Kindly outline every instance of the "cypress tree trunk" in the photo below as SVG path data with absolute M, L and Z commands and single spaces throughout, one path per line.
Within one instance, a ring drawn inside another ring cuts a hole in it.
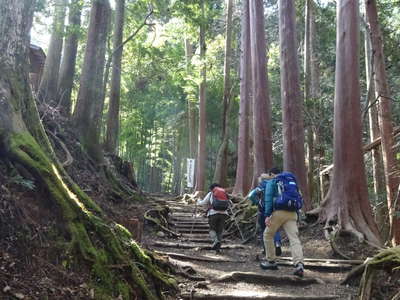
M 240 72 L 240 101 L 239 116 L 238 149 L 237 157 L 238 156 L 235 182 L 233 194 L 244 195 L 249 191 L 251 183 L 247 172 L 250 164 L 250 138 L 249 134 L 250 132 L 249 111 L 251 99 L 250 96 L 251 77 L 250 62 L 251 58 L 250 47 L 250 27 L 249 20 L 250 22 L 249 9 L 249 0 L 243 0 L 242 3 L 241 28 L 241 41 Z
M 271 111 L 269 95 L 267 71 L 266 52 L 266 46 L 264 18 L 264 8 L 262 0 L 254 0 L 250 2 L 250 32 L 251 54 L 252 79 L 253 111 L 254 160 L 253 179 L 253 185 L 257 184 L 258 177 L 272 167 L 272 136 Z
M 66 117 L 70 118 L 72 107 L 71 96 L 73 85 L 75 70 L 77 52 L 79 36 L 79 31 L 81 22 L 82 0 L 72 0 L 69 6 L 69 16 L 68 14 L 69 23 L 66 31 L 67 33 L 65 41 L 59 76 L 57 92 L 60 103 L 60 109 L 62 114 Z
M 334 113 L 334 141 L 333 176 L 328 194 L 321 206 L 320 220 L 325 222 L 326 226 L 336 219 L 340 229 L 353 233 L 361 240 L 364 238 L 377 245 L 381 244 L 378 230 L 373 218 L 371 207 L 369 202 L 362 147 L 362 131 L 360 103 L 359 68 L 359 5 L 357 1 L 349 0 L 339 0 L 337 6 L 337 34 L 335 88 Z
M 49 142 L 44 132 L 28 82 L 28 64 L 29 35 L 33 19 L 34 1 L 2 0 L 0 7 L 1 16 L 0 21 L 0 50 L 3 57 L 0 61 L 0 151 L 4 154 L 4 158 L 20 164 L 34 176 L 39 184 L 48 194 L 48 201 L 52 201 L 63 217 L 62 224 L 55 228 L 65 228 L 69 234 L 60 233 L 60 237 L 66 237 L 66 248 L 71 249 L 65 257 L 71 258 L 70 264 L 78 261 L 90 270 L 90 274 L 93 279 L 94 295 L 96 299 L 108 299 L 120 294 L 127 298 L 138 297 L 146 299 L 158 299 L 161 292 L 158 285 L 152 283 L 157 282 L 168 287 L 175 287 L 174 279 L 161 272 L 148 255 L 133 241 L 129 231 L 117 224 L 104 221 L 102 211 L 71 179 L 59 163 Z M 124 265 L 124 273 L 108 267 L 113 264 Z M 137 267 L 137 263 L 143 266 L 143 271 Z
M 382 237 L 386 237 L 388 232 L 389 227 L 386 221 L 387 213 L 387 203 L 384 199 L 386 195 L 385 186 L 384 170 L 381 149 L 382 149 L 380 145 L 371 150 L 372 166 L 373 179 L 375 196 L 375 204 L 377 207 L 376 214 L 376 218 Z M 374 77 L 372 71 L 373 66 L 372 63 L 372 53 L 369 29 L 365 28 L 364 32 L 365 34 L 364 38 L 365 50 L 365 59 L 367 91 L 367 102 L 370 106 L 368 110 L 369 128 L 370 141 L 373 141 L 380 136 L 378 113 L 378 104 L 373 104 L 375 96 L 375 85 L 373 79 Z
M 299 76 L 300 77 L 297 57 L 296 26 L 294 1 L 279 0 L 279 28 L 280 48 L 281 70 L 281 89 L 283 120 L 283 139 L 284 151 L 283 156 L 284 166 L 284 170 L 292 172 L 297 176 L 304 201 L 304 209 L 308 211 L 311 207 L 309 196 L 305 163 L 304 138 L 303 103 L 300 91 Z
M 189 158 L 196 158 L 196 110 L 195 106 L 194 99 L 192 99 L 192 95 L 188 94 L 187 96 L 188 110 L 188 126 L 189 148 Z M 186 65 L 186 69 L 189 74 L 191 65 L 191 61 L 193 54 L 193 47 L 188 38 L 185 38 L 185 47 Z
M 200 27 L 200 38 L 199 42 L 200 50 L 200 59 L 202 63 L 200 74 L 201 81 L 199 87 L 199 133 L 198 156 L 196 170 L 196 191 L 204 191 L 205 187 L 205 175 L 206 153 L 206 69 L 205 54 L 206 50 L 205 37 L 205 15 L 204 0 L 201 0 L 201 9 L 202 15 Z
M 118 149 L 119 121 L 120 95 L 121 73 L 121 65 L 123 49 L 122 45 L 125 7 L 125 0 L 116 0 L 116 9 L 115 24 L 113 45 L 112 70 L 109 105 L 109 109 L 107 119 L 107 123 L 106 136 L 104 148 L 108 153 L 116 154 Z
M 42 77 L 38 93 L 38 98 L 54 107 L 58 106 L 57 91 L 58 77 L 59 73 L 64 31 L 64 25 L 66 12 L 67 0 L 55 0 L 55 8 L 50 42 Z
M 307 109 L 312 117 L 316 115 L 316 111 L 314 109 L 316 100 L 317 101 L 315 93 L 312 93 L 312 85 L 316 86 L 314 82 L 316 79 L 312 70 L 316 63 L 313 60 L 315 54 L 314 49 L 315 29 L 314 4 L 314 0 L 306 0 L 305 25 L 306 25 L 304 43 L 304 67 L 305 79 L 304 96 Z M 312 205 L 315 191 L 314 186 L 318 185 L 314 179 L 314 175 L 316 167 L 314 160 L 315 155 L 314 130 L 313 118 L 311 118 L 306 126 L 307 126 L 306 132 L 307 152 L 307 169 L 308 187 L 310 198 L 310 202 Z
M 105 58 L 106 43 L 110 13 L 110 6 L 108 0 L 95 0 L 93 2 L 90 14 L 90 21 L 83 65 L 77 102 L 73 117 L 74 122 L 81 142 L 84 148 L 93 159 L 97 162 L 101 162 L 103 159 L 102 150 L 100 144 L 100 138 L 101 122 L 103 106 L 103 77 Z
M 391 234 L 391 238 L 393 246 L 400 245 L 400 199 L 398 199 L 398 195 L 400 179 L 400 175 L 393 147 L 394 143 L 393 132 L 390 91 L 386 74 L 383 47 L 383 39 L 380 30 L 377 9 L 375 0 L 365 0 L 366 7 L 371 33 L 372 51 L 374 54 L 373 62 L 373 67 L 375 75 L 375 83 L 376 95 L 379 100 L 379 122 L 382 140 L 381 140 L 386 182 L 386 190 L 389 212 L 389 219 Z
M 228 139 L 228 122 L 230 102 L 231 91 L 230 74 L 230 69 L 232 48 L 231 44 L 232 36 L 232 24 L 233 4 L 233 0 L 228 0 L 227 3 L 226 30 L 225 52 L 224 69 L 224 90 L 223 97 L 222 128 L 222 134 L 221 138 L 222 142 L 219 149 L 217 156 L 213 182 L 219 182 L 222 186 L 226 186 L 227 182 L 227 161 Z

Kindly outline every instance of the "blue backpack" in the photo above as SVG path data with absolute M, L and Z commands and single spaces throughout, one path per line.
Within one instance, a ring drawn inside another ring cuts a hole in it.
M 295 177 L 292 173 L 288 172 L 283 172 L 279 174 L 275 177 L 277 182 L 279 194 L 275 201 L 274 205 L 274 209 L 276 210 L 297 211 L 301 209 L 303 205 L 303 200 L 298 188 L 297 181 Z

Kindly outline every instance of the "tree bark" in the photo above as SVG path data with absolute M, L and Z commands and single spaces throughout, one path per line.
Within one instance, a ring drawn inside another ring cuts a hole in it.
M 307 182 L 307 176 L 305 164 L 304 137 L 303 102 L 300 91 L 299 76 L 299 70 L 297 56 L 297 52 L 295 10 L 294 1 L 279 0 L 279 27 L 280 49 L 281 71 L 281 89 L 283 120 L 283 152 L 284 170 L 292 172 L 297 176 L 304 201 L 304 208 L 307 212 L 311 207 Z
M 82 71 L 78 96 L 76 107 L 73 115 L 73 119 L 81 142 L 84 148 L 93 159 L 97 162 L 101 162 L 103 158 L 100 142 L 101 121 L 103 106 L 103 77 L 105 58 L 106 43 L 110 13 L 110 6 L 108 0 L 97 0 L 93 2 L 90 15 L 90 21 L 88 33 L 87 43 Z
M 317 101 L 317 97 L 313 88 L 315 85 L 316 78 L 314 68 L 315 70 L 315 53 L 314 49 L 315 39 L 315 27 L 314 4 L 314 0 L 306 0 L 305 15 L 305 26 L 304 49 L 304 70 L 305 78 L 304 97 L 307 109 L 311 117 L 307 126 L 306 131 L 307 139 L 306 137 L 307 147 L 307 178 L 310 203 L 312 205 L 315 192 L 314 186 L 318 185 L 317 181 L 313 179 L 316 167 L 314 160 L 315 154 L 314 132 L 315 133 L 313 120 L 316 115 L 315 106 L 315 102 Z
M 384 170 L 382 156 L 381 147 L 377 146 L 371 150 L 373 180 L 375 197 L 375 204 L 377 208 L 375 215 L 382 237 L 387 236 L 388 228 L 386 220 L 387 212 L 387 206 L 384 200 L 386 191 L 385 186 Z M 364 37 L 365 51 L 365 59 L 367 91 L 367 104 L 372 106 L 368 109 L 369 129 L 370 141 L 371 143 L 380 137 L 380 133 L 378 115 L 378 103 L 373 104 L 375 93 L 374 75 L 372 70 L 373 66 L 371 42 L 369 28 L 366 27 L 364 31 L 365 35 Z
M 54 107 L 58 106 L 57 91 L 58 77 L 59 73 L 62 49 L 63 41 L 64 29 L 67 1 L 65 0 L 55 0 L 55 9 L 52 27 L 52 32 L 49 47 L 39 88 L 38 95 L 39 100 L 49 104 Z
M 217 156 L 213 182 L 219 182 L 222 186 L 226 186 L 227 182 L 227 163 L 228 137 L 228 122 L 230 103 L 231 92 L 230 73 L 231 66 L 232 40 L 232 26 L 233 4 L 233 0 L 227 0 L 226 30 L 225 50 L 224 71 L 224 84 L 223 101 L 222 124 L 222 129 L 221 144 Z
M 59 163 L 41 124 L 34 100 L 32 96 L 28 81 L 28 59 L 29 39 L 35 1 L 3 0 L 0 5 L 0 12 L 2 17 L 0 21 L 0 49 L 2 56 L 0 63 L 0 149 L 6 158 L 20 164 L 33 175 L 41 186 L 48 194 L 49 198 L 61 212 L 63 225 L 57 228 L 64 228 L 68 231 L 68 235 L 61 233 L 60 236 L 69 237 L 68 253 L 80 257 L 71 257 L 71 263 L 79 261 L 84 263 L 89 268 L 95 292 L 95 298 L 110 298 L 114 295 L 122 293 L 128 297 L 139 296 L 146 299 L 158 299 L 159 287 L 151 283 L 157 281 L 168 287 L 175 287 L 175 281 L 167 275 L 161 272 L 151 259 L 133 240 L 129 232 L 118 224 L 108 224 L 103 219 L 103 212 L 71 179 Z M 126 268 L 124 273 L 114 271 L 108 267 L 112 264 L 121 264 Z M 143 270 L 139 269 L 135 261 L 143 266 Z
M 115 28 L 114 30 L 112 66 L 112 70 L 110 90 L 109 109 L 107 119 L 106 138 L 104 147 L 107 152 L 114 154 L 118 153 L 119 118 L 119 117 L 121 74 L 121 67 L 123 47 L 118 47 L 122 44 L 124 20 L 125 4 L 125 0 L 118 0 L 116 3 Z
M 373 55 L 373 67 L 375 75 L 375 84 L 376 94 L 379 99 L 379 120 L 382 142 L 382 150 L 385 173 L 387 199 L 389 211 L 389 221 L 391 233 L 391 239 L 393 246 L 400 245 L 400 199 L 398 199 L 398 192 L 400 180 L 400 176 L 393 148 L 394 142 L 392 133 L 393 131 L 390 97 L 390 91 L 386 74 L 383 47 L 383 40 L 379 25 L 377 9 L 375 0 L 366 0 L 365 2 L 371 34 L 371 38 Z
M 187 95 L 188 109 L 188 119 L 189 153 L 189 157 L 191 158 L 195 158 L 196 156 L 196 111 L 195 104 L 190 94 Z M 185 45 L 186 67 L 188 74 L 190 69 L 191 64 L 191 60 L 193 55 L 193 47 L 188 38 L 185 38 Z
M 257 184 L 258 177 L 272 167 L 272 134 L 271 109 L 269 95 L 266 55 L 266 46 L 264 18 L 264 9 L 262 0 L 250 1 L 250 33 L 251 55 L 252 78 L 253 112 L 254 154 L 253 185 Z
M 62 59 L 60 69 L 57 91 L 60 108 L 62 115 L 68 118 L 71 116 L 72 109 L 71 94 L 72 93 L 75 70 L 77 52 L 79 37 L 79 31 L 81 23 L 82 2 L 79 0 L 72 0 L 69 6 L 69 23 L 67 29 L 67 35 L 65 40 Z
M 349 0 L 339 0 L 337 4 L 337 31 L 335 89 L 334 112 L 334 133 L 333 176 L 328 194 L 321 206 L 320 220 L 325 222 L 327 227 L 333 221 L 337 220 L 340 229 L 348 231 L 356 235 L 360 240 L 364 238 L 377 245 L 381 244 L 378 230 L 373 218 L 371 207 L 369 202 L 363 157 L 362 142 L 362 130 L 360 104 L 359 65 L 359 5 L 357 1 Z
M 206 153 L 206 87 L 206 59 L 205 55 L 206 51 L 205 34 L 205 13 L 204 0 L 201 0 L 201 15 L 202 15 L 200 27 L 200 37 L 199 41 L 200 51 L 200 58 L 201 64 L 200 79 L 201 81 L 199 87 L 199 134 L 198 155 L 196 171 L 196 191 L 204 191 L 205 187 L 205 175 Z
M 243 0 L 242 3 L 241 28 L 241 41 L 240 72 L 240 97 L 239 122 L 238 143 L 237 141 L 238 154 L 235 183 L 233 191 L 233 194 L 244 195 L 249 191 L 251 183 L 247 171 L 249 169 L 250 159 L 249 151 L 250 147 L 250 140 L 249 133 L 250 129 L 249 114 L 249 108 L 251 100 L 250 95 L 251 77 L 250 62 L 251 64 L 250 41 L 250 33 L 249 0 Z

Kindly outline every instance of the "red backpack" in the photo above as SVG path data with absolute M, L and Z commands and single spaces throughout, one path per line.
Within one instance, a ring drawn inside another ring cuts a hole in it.
M 219 187 L 215 187 L 212 191 L 212 199 L 211 208 L 218 211 L 223 211 L 228 209 L 230 204 L 228 196 L 226 192 L 223 188 Z

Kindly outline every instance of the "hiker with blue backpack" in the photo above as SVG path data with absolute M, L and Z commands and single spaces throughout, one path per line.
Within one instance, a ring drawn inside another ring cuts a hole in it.
M 258 213 L 257 220 L 258 226 L 260 230 L 260 237 L 262 242 L 263 250 L 263 254 L 266 253 L 265 249 L 264 240 L 263 235 L 264 237 L 264 231 L 266 226 L 265 223 L 265 216 L 266 218 L 265 209 L 266 205 L 265 204 L 265 189 L 267 182 L 273 178 L 268 174 L 262 173 L 259 178 L 259 183 L 257 187 L 251 191 L 249 193 L 247 197 L 253 204 L 258 206 Z M 281 238 L 279 230 L 275 233 L 274 238 L 275 252 L 276 256 L 281 256 L 282 252 L 281 247 Z
M 218 252 L 220 251 L 223 231 L 225 226 L 225 222 L 228 217 L 228 213 L 227 210 L 231 207 L 231 203 L 227 194 L 223 188 L 217 183 L 215 183 L 210 185 L 209 189 L 209 193 L 205 196 L 203 200 L 199 199 L 196 204 L 208 207 L 207 213 L 208 221 L 210 229 L 209 234 L 213 242 L 212 249 Z
M 302 206 L 302 199 L 297 184 L 295 176 L 289 172 L 282 172 L 277 168 L 273 168 L 269 170 L 269 175 L 274 179 L 267 181 L 265 189 L 265 212 L 266 216 L 265 221 L 266 228 L 264 232 L 264 240 L 266 251 L 266 261 L 260 263 L 260 268 L 268 270 L 277 270 L 278 268 L 276 261 L 276 257 L 273 238 L 278 229 L 282 227 L 289 239 L 291 252 L 295 269 L 293 274 L 303 278 L 304 271 L 303 252 L 301 243 L 298 234 L 298 229 L 297 225 L 298 213 Z

